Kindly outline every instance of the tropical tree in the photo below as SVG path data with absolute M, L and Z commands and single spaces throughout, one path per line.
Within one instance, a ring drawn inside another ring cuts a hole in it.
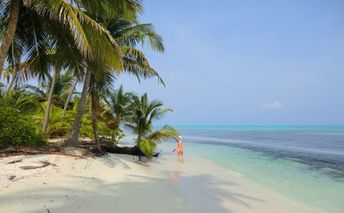
M 118 137 L 117 139 L 116 133 L 120 133 L 120 123 L 127 120 L 130 114 L 130 106 L 133 95 L 132 93 L 126 92 L 123 91 L 123 87 L 122 86 L 117 90 L 116 90 L 108 95 L 105 100 L 107 104 L 108 107 L 104 110 L 103 115 L 103 117 L 106 117 L 107 125 L 108 128 L 112 130 L 112 136 L 111 140 L 117 143 Z
M 55 90 L 56 82 L 58 79 L 59 74 L 58 73 L 57 67 L 53 67 L 53 77 L 51 83 L 51 88 L 50 86 L 49 91 L 50 89 L 47 101 L 47 105 L 44 116 L 43 127 L 43 131 L 46 135 L 48 126 L 49 120 L 50 112 L 53 99 L 54 92 Z
M 56 39 L 61 40 L 65 40 L 63 36 L 70 35 L 75 49 L 83 56 L 89 60 L 96 58 L 100 56 L 110 59 L 115 54 L 111 52 L 107 52 L 109 45 L 105 42 L 98 42 L 109 37 L 108 31 L 85 13 L 85 5 L 89 11 L 95 11 L 103 16 L 107 14 L 112 14 L 117 15 L 126 11 L 130 8 L 140 8 L 137 0 L 105 0 L 101 1 L 91 0 L 73 0 L 68 1 L 64 0 L 8 0 L 6 1 L 0 1 L 1 18 L 0 27 L 1 36 L 0 57 L 0 73 L 2 72 L 3 66 L 8 53 L 13 51 L 14 44 L 18 44 L 19 49 L 27 52 L 28 58 L 39 57 L 41 62 L 44 63 L 44 51 L 39 51 L 47 46 L 41 44 L 46 44 L 50 47 L 55 45 Z M 125 12 L 132 15 L 134 13 Z
M 69 87 L 68 91 L 68 95 L 64 105 L 63 111 L 63 115 L 65 113 L 69 105 L 73 95 L 75 91 L 76 87 L 78 83 L 78 80 L 74 78 L 72 80 L 73 82 L 71 86 Z
M 13 90 L 5 93 L 1 98 L 0 96 L 0 102 L 2 105 L 7 107 L 16 109 L 18 111 L 23 114 L 33 114 L 36 110 L 40 108 L 40 100 L 38 95 L 29 93 L 23 89 L 16 89 L 18 90 Z
M 130 121 L 126 126 L 134 132 L 137 136 L 136 145 L 146 156 L 151 157 L 156 149 L 157 145 L 161 140 L 170 139 L 178 139 L 179 133 L 174 128 L 167 126 L 157 130 L 154 130 L 153 125 L 153 121 L 160 119 L 165 113 L 173 111 L 170 109 L 161 107 L 163 106 L 162 102 L 155 100 L 149 102 L 147 94 L 144 94 L 142 97 L 134 96 L 131 106 L 133 110 L 132 114 L 129 119 Z
M 164 84 L 163 80 L 156 71 L 152 68 L 143 52 L 135 48 L 139 44 L 143 44 L 148 43 L 149 47 L 156 52 L 163 52 L 164 48 L 161 36 L 157 34 L 151 24 L 141 24 L 133 23 L 128 21 L 120 20 L 117 21 L 112 19 L 108 22 L 107 27 L 116 42 L 120 45 L 119 47 L 124 56 L 122 58 L 124 71 L 135 75 L 139 81 L 143 78 L 157 77 L 160 83 Z M 98 103 L 100 93 L 104 95 L 104 89 L 106 88 L 106 84 L 111 84 L 113 78 L 109 76 L 104 78 L 104 76 L 111 75 L 111 70 L 106 70 L 106 66 L 103 70 L 104 74 L 100 75 L 102 79 L 98 81 L 94 76 L 91 80 L 93 87 L 89 90 L 93 91 L 91 93 L 92 99 L 96 99 L 93 103 Z M 112 125 L 114 131 L 118 131 L 122 114 L 118 115 L 115 115 Z M 92 117 L 95 139 L 98 144 L 96 126 L 95 105 L 92 111 Z M 120 88 L 120 93 L 123 93 L 122 88 Z M 96 93 L 94 88 L 98 88 Z M 124 94 L 117 94 L 122 95 Z
M 128 0 L 117 1 L 105 0 L 100 4 L 95 1 L 87 1 L 41 0 L 10 0 L 8 1 L 1 1 L 1 9 L 2 14 L 1 19 L 0 30 L 3 35 L 0 50 L 0 74 L 2 70 L 7 55 L 9 65 L 19 63 L 24 56 L 27 59 L 31 69 L 37 72 L 42 78 L 46 75 L 49 65 L 53 63 L 57 66 L 71 66 L 77 70 L 81 70 L 80 61 L 90 63 L 94 63 L 95 59 L 111 65 L 115 68 L 119 69 L 122 65 L 119 51 L 116 48 L 117 44 L 112 38 L 108 31 L 85 13 L 85 5 L 88 6 L 88 12 L 95 9 L 91 8 L 96 6 L 97 13 L 101 9 L 109 13 L 117 15 L 119 10 L 122 13 L 131 6 L 138 9 L 136 1 Z M 52 92 L 48 99 L 48 105 L 43 128 L 46 132 L 48 122 L 51 103 Z M 51 51 L 53 47 L 54 56 L 54 60 L 50 61 L 48 56 Z M 85 95 L 83 95 L 79 104 L 84 106 Z M 108 8 L 120 7 L 116 11 Z M 86 72 L 85 83 L 87 83 L 88 76 Z M 113 2 L 116 2 L 116 6 L 110 7 Z M 58 76 L 57 73 L 53 76 Z
M 107 27 L 112 35 L 116 41 L 120 45 L 120 49 L 123 55 L 123 67 L 125 71 L 136 76 L 139 82 L 141 78 L 147 79 L 145 78 L 157 77 L 159 82 L 165 85 L 164 82 L 158 73 L 151 66 L 149 62 L 144 53 L 136 48 L 140 45 L 143 46 L 147 44 L 148 47 L 154 51 L 160 53 L 164 52 L 164 47 L 163 42 L 161 37 L 155 30 L 152 24 L 139 24 L 136 22 L 131 22 L 124 20 L 110 20 L 107 25 Z
M 68 113 L 63 114 L 63 110 L 59 107 L 52 104 L 50 107 L 49 118 L 47 128 L 45 134 L 49 136 L 50 137 L 63 137 L 70 133 L 71 126 L 73 121 L 74 113 L 71 109 Z M 42 104 L 41 102 L 41 109 L 37 110 L 36 113 L 34 113 L 32 117 L 34 122 L 37 126 L 42 126 L 44 122 L 47 106 L 47 102 L 43 102 Z
M 160 52 L 164 50 L 161 37 L 156 33 L 151 25 L 143 26 L 140 27 L 133 24 L 137 22 L 136 18 L 136 14 L 141 11 L 141 7 L 135 7 L 131 8 L 131 12 L 135 16 L 128 16 L 131 18 L 126 18 L 115 16 L 100 16 L 94 11 L 92 6 L 88 12 L 88 13 L 97 21 L 105 25 L 108 30 L 114 44 L 116 43 L 115 50 L 121 52 L 121 62 L 123 66 L 119 69 L 116 67 L 102 63 L 88 63 L 82 92 L 79 110 L 74 123 L 72 133 L 67 142 L 68 145 L 73 145 L 77 142 L 80 126 L 80 122 L 83 111 L 82 105 L 86 101 L 87 91 L 87 87 L 89 87 L 91 83 L 91 78 L 92 74 L 89 72 L 98 73 L 93 76 L 102 76 L 114 71 L 117 73 L 121 73 L 123 71 L 127 71 L 134 74 L 139 78 L 142 77 L 146 78 L 154 76 L 157 76 L 162 84 L 163 81 L 154 69 L 149 65 L 148 61 L 143 53 L 134 47 L 139 43 L 143 44 L 148 41 L 153 50 Z M 96 99 L 98 99 L 96 91 L 90 94 Z M 110 82 L 98 81 L 104 84 L 108 84 Z M 93 116 L 93 121 L 96 122 L 96 116 Z M 126 17 L 127 10 L 122 14 Z M 98 88 L 103 86 L 99 84 Z M 95 123 L 93 126 L 96 127 Z
M 99 42 L 98 47 L 100 51 L 104 53 L 103 58 L 97 58 L 94 60 L 83 60 L 85 74 L 84 77 L 83 87 L 80 100 L 78 104 L 78 110 L 75 119 L 70 137 L 67 140 L 66 145 L 73 146 L 77 143 L 79 135 L 80 129 L 80 124 L 81 120 L 84 110 L 84 106 L 86 102 L 91 80 L 92 73 L 105 73 L 110 70 L 119 72 L 123 70 L 122 54 L 117 43 L 114 39 L 110 33 L 107 28 L 102 28 L 103 32 L 106 32 L 107 40 L 103 40 Z M 139 1 L 131 0 L 124 0 L 120 1 L 116 0 L 109 0 L 102 2 L 94 1 L 82 1 L 82 4 L 77 4 L 83 7 L 83 11 L 96 20 L 100 23 L 104 23 L 106 20 L 113 19 L 126 19 L 132 21 L 136 21 L 138 12 L 142 12 L 142 8 Z M 104 42 L 107 42 L 111 44 L 111 47 L 104 51 Z M 112 55 L 116 58 L 111 57 L 108 61 L 108 51 Z M 104 7 L 104 3 L 108 3 L 105 8 Z M 92 2 L 95 4 L 90 4 Z
M 0 74 L 1 74 L 6 56 L 11 44 L 13 40 L 17 25 L 21 3 L 21 1 L 19 0 L 12 0 L 14 1 L 9 1 L 7 7 L 11 9 L 8 9 L 4 11 L 4 12 L 8 11 L 9 15 L 7 17 L 6 15 L 7 21 L 7 28 L 5 31 L 0 48 Z M 4 21 L 2 21 L 1 24 L 2 26 Z M 5 29 L 1 29 L 3 33 L 3 31 Z M 2 0 L 0 3 L 3 4 Z

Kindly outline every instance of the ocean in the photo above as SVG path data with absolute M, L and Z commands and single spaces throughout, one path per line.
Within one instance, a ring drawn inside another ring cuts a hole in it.
M 186 125 L 182 126 L 176 126 L 183 138 L 185 153 L 186 157 L 192 155 L 206 158 L 225 168 L 239 173 L 248 179 L 273 190 L 289 198 L 319 209 L 323 212 L 335 213 L 344 212 L 344 126 L 199 126 Z M 167 142 L 162 148 L 167 150 L 173 147 L 175 143 Z

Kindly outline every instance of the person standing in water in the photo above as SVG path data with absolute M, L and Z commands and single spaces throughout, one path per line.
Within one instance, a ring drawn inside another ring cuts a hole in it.
M 180 136 L 178 136 L 177 147 L 177 149 L 174 149 L 173 152 L 177 151 L 177 155 L 179 160 L 182 161 L 183 161 L 183 157 L 184 153 L 183 148 L 182 137 Z

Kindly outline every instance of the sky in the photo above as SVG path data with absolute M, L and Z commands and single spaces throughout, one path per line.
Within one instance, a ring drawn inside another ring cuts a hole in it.
M 344 124 L 344 0 L 285 0 L 281 1 L 271 0 L 220 0 L 216 1 L 206 0 L 186 0 L 166 1 L 144 0 L 145 13 L 142 18 L 142 22 L 152 22 L 163 37 L 166 50 L 164 54 L 154 53 L 145 48 L 151 63 L 166 81 L 166 88 L 158 84 L 156 79 L 146 80 L 140 84 L 133 76 L 126 75 L 119 77 L 117 84 L 123 84 L 125 89 L 139 94 L 148 93 L 150 98 L 162 100 L 166 106 L 175 110 L 160 122 L 174 124 L 265 125 L 281 124 L 314 125 Z

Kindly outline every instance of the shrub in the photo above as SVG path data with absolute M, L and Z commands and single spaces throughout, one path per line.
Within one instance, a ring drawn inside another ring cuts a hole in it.
M 15 109 L 7 107 L 0 105 L 0 145 L 28 146 L 37 146 L 45 144 L 46 141 L 42 132 L 36 129 L 32 120 L 25 116 L 21 114 Z

